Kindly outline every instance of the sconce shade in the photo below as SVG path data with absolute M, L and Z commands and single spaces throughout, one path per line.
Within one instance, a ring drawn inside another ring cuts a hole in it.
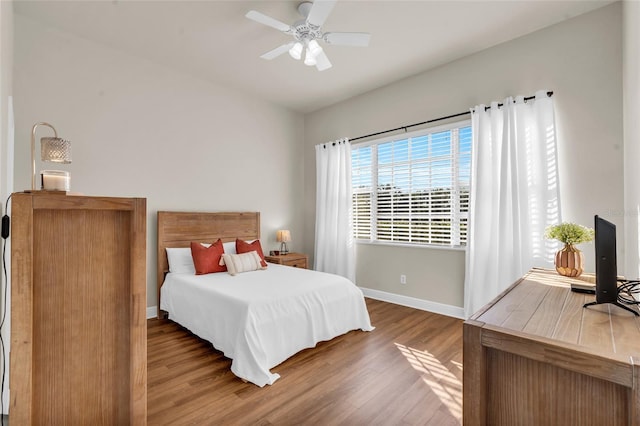
M 71 153 L 71 142 L 57 137 L 43 137 L 41 140 L 41 157 L 42 161 L 47 161 L 51 162 L 68 164 L 72 162 Z
M 278 230 L 277 233 L 277 241 L 280 242 L 289 242 L 291 241 L 291 237 L 290 232 L 289 230 Z

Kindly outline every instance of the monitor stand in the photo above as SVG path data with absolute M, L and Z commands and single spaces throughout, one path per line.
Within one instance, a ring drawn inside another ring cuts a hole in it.
M 583 308 L 585 308 L 592 305 L 603 304 L 609 303 L 613 305 L 617 306 L 630 312 L 637 316 L 640 316 L 640 314 L 636 311 L 616 301 L 614 302 L 607 302 L 599 303 L 595 301 L 593 302 L 587 303 L 583 305 Z

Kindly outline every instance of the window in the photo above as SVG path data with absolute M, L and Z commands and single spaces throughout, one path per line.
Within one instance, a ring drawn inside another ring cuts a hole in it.
M 461 122 L 352 146 L 352 173 L 354 228 L 354 235 L 357 240 L 365 241 L 428 245 L 466 246 L 470 183 L 471 143 L 471 129 L 469 121 Z

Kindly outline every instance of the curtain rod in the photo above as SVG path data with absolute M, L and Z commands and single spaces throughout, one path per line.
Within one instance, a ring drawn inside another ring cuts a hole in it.
M 470 111 L 466 111 L 446 116 L 417 123 L 407 125 L 366 135 L 353 138 L 348 138 L 350 142 L 371 137 L 402 130 L 406 132 L 408 128 L 422 125 L 457 117 L 469 114 L 472 112 Z M 535 98 L 535 94 L 534 96 L 525 97 L 524 100 L 525 102 Z M 553 91 L 548 91 L 546 96 L 550 97 L 553 95 Z M 491 106 L 486 106 L 485 111 L 491 108 Z M 499 102 L 498 107 L 504 106 L 503 104 Z

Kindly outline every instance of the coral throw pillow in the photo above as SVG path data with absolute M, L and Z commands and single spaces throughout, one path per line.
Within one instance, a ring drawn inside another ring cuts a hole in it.
M 222 254 L 224 254 L 224 249 L 222 241 L 219 238 L 216 242 L 207 247 L 198 242 L 191 242 L 191 252 L 197 276 L 198 275 L 220 272 L 226 272 L 227 270 L 226 266 L 219 264 Z
M 239 239 L 236 239 L 236 250 L 237 254 L 247 253 L 255 250 L 260 257 L 261 261 L 261 266 L 267 267 L 267 263 L 266 263 L 260 241 L 256 240 L 250 243 L 243 241 Z

